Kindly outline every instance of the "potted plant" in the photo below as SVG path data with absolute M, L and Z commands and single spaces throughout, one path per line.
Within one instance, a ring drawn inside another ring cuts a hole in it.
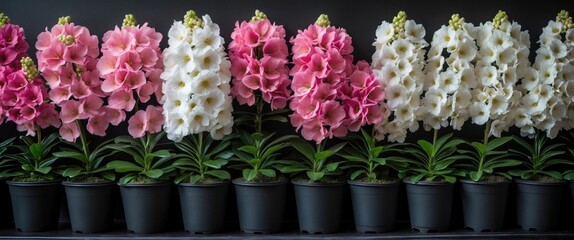
M 157 103 L 161 99 L 162 81 L 159 77 L 163 70 L 162 57 L 159 44 L 163 36 L 145 23 L 137 26 L 134 15 L 127 14 L 121 28 L 117 27 L 104 35 L 101 49 L 103 54 L 96 65 L 101 77 L 105 79 L 101 86 L 102 91 L 110 94 L 109 101 L 109 106 L 115 110 L 120 122 L 125 118 L 125 111 L 132 111 L 135 107 L 136 111 L 128 121 L 128 131 L 131 136 L 119 136 L 114 139 L 114 144 L 108 144 L 106 147 L 124 154 L 128 159 L 111 161 L 105 166 L 125 175 L 119 179 L 120 189 L 128 231 L 138 233 L 151 233 L 163 231 L 168 226 L 171 186 L 170 177 L 175 169 L 171 164 L 171 155 L 170 151 L 161 147 L 166 133 L 162 131 L 164 120 L 162 107 L 148 104 L 145 110 L 139 110 L 142 104 L 148 102 L 153 94 Z M 125 81 L 116 81 L 118 76 L 125 76 Z M 132 61 L 133 57 L 143 61 Z
M 27 132 L 26 136 L 20 136 L 21 142 L 11 145 L 15 149 L 15 153 L 7 156 L 17 162 L 19 167 L 3 173 L 0 177 L 9 178 L 8 184 L 10 189 L 15 226 L 21 231 L 31 232 L 51 230 L 58 228 L 61 187 L 61 181 L 55 174 L 54 163 L 59 159 L 52 155 L 52 150 L 57 144 L 57 134 L 52 134 L 43 139 L 41 129 L 51 126 L 59 126 L 60 122 L 53 104 L 49 102 L 45 87 L 42 79 L 38 77 L 38 70 L 30 57 L 24 57 L 20 60 L 22 68 L 9 74 L 6 78 L 7 83 L 2 91 L 3 96 L 34 96 L 32 97 L 18 97 L 16 102 L 11 102 L 5 110 L 7 120 L 16 123 L 18 130 Z M 36 136 L 35 140 L 29 136 Z
M 349 162 L 343 167 L 353 169 L 348 182 L 350 186 L 353 208 L 355 227 L 358 232 L 369 233 L 376 233 L 385 232 L 393 230 L 396 218 L 397 211 L 398 195 L 400 184 L 400 180 L 396 177 L 392 176 L 391 169 L 396 171 L 405 167 L 406 163 L 399 161 L 396 157 L 388 156 L 388 153 L 396 150 L 401 144 L 378 144 L 375 138 L 367 133 L 368 132 L 361 128 L 361 134 L 353 138 L 350 138 L 347 147 L 343 148 L 341 152 L 337 154 Z
M 567 54 L 569 43 L 562 41 L 564 34 L 572 31 L 571 16 L 565 11 L 561 11 L 556 18 L 556 21 L 552 21 L 544 28 L 540 37 L 540 48 L 536 51 L 537 55 L 532 66 L 526 69 L 526 75 L 522 81 L 519 89 L 521 98 L 517 100 L 510 118 L 514 120 L 514 125 L 520 128 L 521 135 L 531 137 L 534 141 L 526 141 L 514 136 L 515 141 L 521 146 L 522 150 L 510 149 L 521 158 L 526 169 L 517 169 L 508 173 L 520 179 L 515 179 L 517 187 L 517 224 L 525 230 L 548 231 L 559 227 L 560 202 L 564 183 L 562 172 L 557 171 L 557 165 L 566 164 L 571 164 L 571 162 L 563 159 L 565 151 L 563 143 L 553 143 L 548 140 L 556 137 L 562 128 L 569 129 L 569 118 L 567 109 L 571 102 L 567 89 L 560 87 L 565 83 L 564 72 L 570 71 L 563 67 L 563 63 L 569 61 Z
M 352 51 L 351 38 L 344 29 L 331 26 L 327 15 L 321 14 L 317 21 L 291 39 L 295 65 L 292 70 L 293 80 L 291 87 L 294 93 L 290 106 L 294 113 L 290 115 L 292 125 L 298 130 L 302 129 L 301 134 L 305 139 L 292 140 L 291 144 L 303 156 L 291 161 L 285 161 L 281 172 L 293 174 L 296 178 L 291 181 L 295 188 L 295 193 L 300 231 L 310 233 L 333 233 L 340 231 L 342 198 L 346 185 L 341 167 L 343 163 L 334 155 L 345 146 L 345 141 L 327 148 L 326 138 L 343 137 L 350 131 L 357 131 L 366 124 L 379 124 L 382 120 L 383 110 L 379 103 L 383 100 L 384 92 L 366 61 L 359 61 L 355 66 L 352 61 Z M 320 36 L 334 36 L 334 40 L 323 43 Z M 315 141 L 315 146 L 306 141 Z M 316 49 L 308 52 L 304 49 Z
M 62 121 L 59 131 L 61 137 L 67 146 L 61 148 L 54 156 L 72 161 L 57 172 L 67 179 L 62 183 L 65 187 L 72 232 L 88 233 L 103 232 L 111 229 L 113 222 L 113 205 L 115 185 L 113 170 L 105 167 L 105 159 L 114 153 L 105 147 L 112 140 L 104 141 L 92 150 L 86 131 L 95 136 L 105 136 L 109 123 L 116 125 L 121 121 L 111 117 L 118 111 L 103 104 L 108 101 L 109 94 L 103 94 L 101 90 L 101 81 L 96 65 L 99 53 L 98 40 L 97 36 L 91 35 L 86 27 L 72 23 L 70 16 L 60 17 L 58 23 L 50 29 L 39 34 L 36 44 L 38 59 L 40 63 L 39 71 L 48 82 L 50 99 L 55 103 L 60 111 L 59 117 Z M 67 55 L 60 62 L 52 61 L 54 52 L 61 51 L 70 52 L 77 51 L 75 59 Z M 59 79 L 70 78 L 66 82 Z
M 288 146 L 287 140 L 293 137 L 289 135 L 274 139 L 274 132 L 263 131 L 263 122 L 275 121 L 286 122 L 285 107 L 291 92 L 288 88 L 291 82 L 288 76 L 289 69 L 287 65 L 288 50 L 285 38 L 285 30 L 283 26 L 272 23 L 263 12 L 256 10 L 255 15 L 249 22 L 236 23 L 229 46 L 229 54 L 231 62 L 232 83 L 231 94 L 241 105 L 255 105 L 256 110 L 252 112 L 234 111 L 237 116 L 235 122 L 236 126 L 247 125 L 254 131 L 238 130 L 239 138 L 233 144 L 234 159 L 235 164 L 230 167 L 240 170 L 242 176 L 233 180 L 236 194 L 240 227 L 243 232 L 250 233 L 272 233 L 279 232 L 282 228 L 285 205 L 286 191 L 288 182 L 284 175 L 277 174 L 277 160 L 281 158 L 281 150 Z M 271 109 L 267 110 L 266 105 Z
M 230 71 L 230 63 L 224 51 L 224 40 L 219 34 L 220 30 L 218 25 L 212 22 L 209 15 L 204 15 L 201 20 L 194 11 L 187 11 L 183 21 L 175 21 L 171 28 L 168 41 L 170 46 L 163 51 L 165 70 L 160 76 L 164 79 L 163 88 L 165 99 L 163 113 L 167 123 L 164 129 L 169 139 L 175 141 L 174 166 L 180 170 L 175 182 L 178 186 L 185 231 L 193 233 L 215 233 L 223 230 L 226 210 L 226 204 L 230 175 L 226 170 L 222 169 L 233 154 L 230 148 L 230 137 L 225 136 L 231 132 L 233 124 L 231 97 L 229 93 Z M 178 61 L 184 56 L 193 60 L 191 63 Z M 181 112 L 181 106 L 188 107 L 191 104 L 197 105 Z M 211 59 L 209 64 L 205 63 L 207 58 Z
M 524 230 L 533 231 L 546 231 L 556 229 L 559 225 L 561 207 L 562 191 L 565 184 L 562 173 L 551 168 L 554 166 L 564 164 L 571 164 L 571 161 L 561 159 L 561 155 L 565 153 L 562 149 L 565 144 L 558 143 L 550 144 L 547 137 L 538 132 L 531 143 L 527 142 L 519 137 L 514 136 L 514 140 L 524 149 L 520 150 L 514 149 L 509 150 L 522 158 L 525 169 L 518 169 L 509 171 L 510 174 L 521 179 L 515 179 L 517 187 L 516 205 L 517 217 L 517 224 Z

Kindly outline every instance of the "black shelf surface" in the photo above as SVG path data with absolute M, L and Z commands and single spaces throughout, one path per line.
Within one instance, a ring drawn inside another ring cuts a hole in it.
M 384 233 L 360 233 L 349 231 L 345 231 L 334 234 L 311 234 L 301 233 L 294 229 L 285 232 L 274 234 L 246 234 L 239 231 L 234 231 L 215 234 L 193 234 L 180 230 L 171 230 L 166 232 L 151 234 L 138 234 L 126 232 L 124 224 L 117 223 L 112 231 L 104 233 L 89 234 L 77 233 L 72 232 L 67 224 L 60 226 L 59 230 L 31 233 L 20 232 L 14 229 L 0 229 L 0 239 L 25 239 L 29 240 L 40 239 L 269 239 L 273 240 L 292 239 L 363 239 L 367 240 L 376 239 L 574 239 L 574 229 L 544 232 L 524 231 L 518 228 L 505 230 L 497 232 L 474 232 L 470 230 L 463 229 L 448 231 L 437 233 L 422 233 L 414 232 L 407 228 L 401 228 L 395 231 Z

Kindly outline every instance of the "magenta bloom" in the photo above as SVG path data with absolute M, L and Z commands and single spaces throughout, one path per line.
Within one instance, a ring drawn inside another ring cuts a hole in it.
M 283 26 L 272 24 L 267 18 L 255 21 L 249 22 L 244 21 L 240 24 L 236 22 L 234 31 L 231 35 L 232 41 L 229 45 L 229 55 L 231 62 L 231 72 L 233 76 L 231 93 L 233 97 L 237 99 L 240 104 L 245 104 L 252 106 L 255 102 L 256 92 L 259 92 L 264 101 L 270 104 L 272 110 L 277 109 L 284 108 L 292 91 L 288 87 L 291 82 L 288 75 L 289 71 L 287 63 L 288 50 L 285 39 L 285 31 Z
M 0 96 L 2 96 L 0 99 L 0 123 L 2 123 L 8 113 L 10 106 L 14 106 L 16 100 L 14 95 L 16 94 L 13 88 L 9 91 L 4 90 L 9 83 L 13 86 L 17 84 L 7 79 L 9 75 L 20 70 L 21 66 L 20 60 L 27 56 L 26 51 L 28 50 L 29 46 L 25 38 L 24 30 L 17 25 L 8 23 L 0 27 Z M 24 77 L 17 80 L 26 79 Z M 21 76 L 19 75 L 15 77 Z
M 291 39 L 294 66 L 290 73 L 293 78 L 293 83 L 291 87 L 294 93 L 289 106 L 295 112 L 290 115 L 291 123 L 297 130 L 301 129 L 302 136 L 307 140 L 312 140 L 319 143 L 326 138 L 339 137 L 345 136 L 348 131 L 357 131 L 366 124 L 374 124 L 380 122 L 383 116 L 379 103 L 384 97 L 384 93 L 368 64 L 362 60 L 353 66 L 351 38 L 344 29 L 332 27 L 323 27 L 317 24 L 313 24 L 303 31 L 299 31 L 297 36 Z

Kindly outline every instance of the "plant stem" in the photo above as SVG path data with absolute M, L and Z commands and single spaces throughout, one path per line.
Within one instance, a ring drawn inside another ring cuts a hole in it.
M 42 140 L 41 133 L 41 129 L 38 127 L 36 127 L 37 143 L 40 144 L 41 144 L 41 138 Z
M 203 179 L 205 173 L 204 164 L 203 165 L 204 160 L 203 158 L 204 154 L 203 149 L 203 132 L 202 132 L 198 134 L 198 152 L 197 150 L 198 157 L 197 155 L 198 159 L 202 164 L 199 164 L 200 175 Z
M 90 171 L 92 169 L 90 169 L 91 167 L 89 163 L 89 157 L 87 144 L 87 140 L 85 135 L 85 131 L 78 120 L 75 121 L 80 133 L 80 138 L 84 155 L 86 158 L 86 171 Z
M 486 126 L 484 132 L 483 144 L 486 145 L 488 144 L 488 140 L 489 140 L 491 124 L 491 120 L 489 119 L 486 124 Z
M 429 164 L 427 165 L 428 169 L 427 168 L 429 175 L 433 176 L 432 175 L 432 172 L 434 163 L 433 162 L 435 155 L 436 147 L 436 143 L 438 135 L 438 130 L 436 129 L 434 129 L 433 136 L 433 140 L 432 144 L 433 148 L 433 151 L 429 157 Z
M 256 98 L 256 104 L 257 112 L 255 117 L 255 121 L 256 133 L 261 133 L 262 129 L 262 115 L 263 105 L 263 100 L 262 96 L 257 95 Z

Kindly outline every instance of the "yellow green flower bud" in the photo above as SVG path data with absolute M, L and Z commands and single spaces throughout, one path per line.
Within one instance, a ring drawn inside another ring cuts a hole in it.
M 58 36 L 58 40 L 67 45 L 70 45 L 74 43 L 75 41 L 75 37 L 71 35 L 64 35 L 62 34 Z
M 136 26 L 137 24 L 137 22 L 135 16 L 131 14 L 126 14 L 122 24 L 122 27 L 127 26 Z
M 83 72 L 82 68 L 74 64 L 73 67 L 74 67 L 74 71 L 78 77 L 82 77 L 81 76 Z
M 63 16 L 59 18 L 58 21 L 58 25 L 63 25 L 69 23 L 73 22 L 72 21 L 70 16 Z
M 500 27 L 503 23 L 508 21 L 508 17 L 505 11 L 499 10 L 497 14 L 495 16 L 493 20 L 493 26 L 496 28 L 500 28 Z
M 315 23 L 320 26 L 323 27 L 328 27 L 332 24 L 331 23 L 329 19 L 328 15 L 324 14 L 321 14 L 318 18 Z
M 39 73 L 36 67 L 36 66 L 30 57 L 25 57 L 21 59 L 21 63 L 22 69 L 25 73 L 26 76 L 29 81 L 31 81 L 37 77 Z
M 563 24 L 562 29 L 562 33 L 566 32 L 569 29 L 574 27 L 574 25 L 572 21 L 572 17 L 570 15 L 569 17 L 569 12 L 565 10 L 562 10 L 557 14 L 556 21 L 561 23 Z
M 450 20 L 449 21 L 449 26 L 453 27 L 455 30 L 459 30 L 462 29 L 462 26 L 464 22 L 464 18 L 461 18 L 459 14 L 457 13 L 452 15 Z
M 391 42 L 401 37 L 405 30 L 405 26 L 407 15 L 405 11 L 399 11 L 397 15 L 394 17 L 392 22 L 394 30 L 394 35 L 391 40 L 390 42 Z
M 10 23 L 10 18 L 6 15 L 4 13 L 0 13 L 0 28 L 4 26 L 6 24 Z
M 255 14 L 251 19 L 251 23 L 252 22 L 260 20 L 267 19 L 267 17 L 265 13 L 259 10 L 257 10 L 256 9 Z
M 203 27 L 203 23 L 201 19 L 196 15 L 195 11 L 191 10 L 187 11 L 185 16 L 184 17 L 184 25 L 191 30 L 192 30 L 197 27 Z

